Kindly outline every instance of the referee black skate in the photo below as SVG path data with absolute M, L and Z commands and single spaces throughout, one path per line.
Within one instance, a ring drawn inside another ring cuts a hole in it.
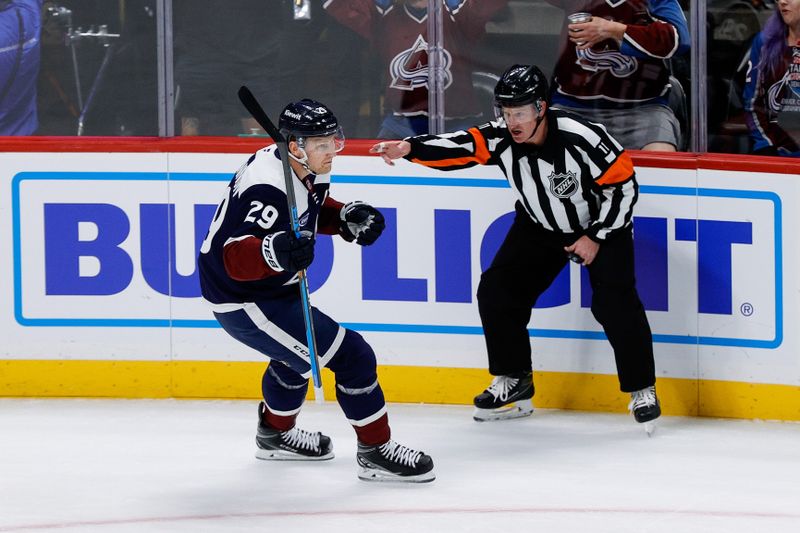
M 638 198 L 638 187 L 631 158 L 601 125 L 587 121 L 571 112 L 549 109 L 547 80 L 535 65 L 513 65 L 503 75 L 494 89 L 496 120 L 462 131 L 441 135 L 419 135 L 400 141 L 383 141 L 370 149 L 391 165 L 397 157 L 442 170 L 457 170 L 480 164 L 499 166 L 517 196 L 515 219 L 490 267 L 482 274 L 477 296 L 493 382 L 475 398 L 474 418 L 480 422 L 531 415 L 534 390 L 532 376 L 531 343 L 527 327 L 533 305 L 570 260 L 583 264 L 588 270 L 593 295 L 591 309 L 613 348 L 621 391 L 632 394 L 629 408 L 637 422 L 644 423 L 650 433 L 653 421 L 660 416 L 660 405 L 655 393 L 655 372 L 651 330 L 635 286 L 632 229 L 633 208 Z

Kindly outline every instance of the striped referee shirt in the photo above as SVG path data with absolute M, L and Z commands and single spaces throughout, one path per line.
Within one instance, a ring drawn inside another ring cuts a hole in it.
M 502 119 L 462 131 L 437 135 L 421 135 L 404 139 L 411 144 L 411 151 L 405 158 L 410 161 L 441 170 L 452 170 L 468 168 L 478 164 L 500 166 L 520 202 L 533 221 L 549 231 L 566 234 L 585 234 L 599 243 L 631 225 L 633 207 L 638 197 L 638 187 L 632 162 L 629 156 L 601 125 L 589 122 L 574 114 L 559 110 L 547 110 L 548 133 L 542 146 L 514 142 Z

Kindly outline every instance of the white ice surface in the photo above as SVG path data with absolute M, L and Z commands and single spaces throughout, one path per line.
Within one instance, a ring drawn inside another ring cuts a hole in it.
M 463 531 L 618 532 L 800 532 L 800 424 L 790 423 L 663 417 L 652 439 L 629 416 L 538 409 L 531 418 L 491 423 L 473 423 L 470 408 L 462 406 L 389 405 L 393 435 L 399 442 L 423 449 L 434 457 L 437 479 L 431 484 L 409 485 L 367 483 L 356 479 L 354 434 L 335 403 L 305 405 L 299 426 L 328 433 L 334 441 L 335 460 L 314 463 L 257 461 L 254 457 L 256 401 L 100 400 L 34 400 L 0 399 L 0 531 L 117 532 L 167 531 L 372 532 Z

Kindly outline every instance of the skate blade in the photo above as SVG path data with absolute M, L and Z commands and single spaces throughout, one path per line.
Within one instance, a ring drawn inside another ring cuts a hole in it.
M 374 482 L 405 483 L 423 483 L 432 482 L 435 478 L 435 474 L 433 470 L 425 473 L 414 476 L 403 476 L 395 474 L 382 470 L 360 467 L 358 473 L 358 478 L 363 481 Z
M 651 422 L 647 422 L 643 423 L 645 431 L 648 437 L 652 437 L 656 429 L 656 425 L 655 421 L 649 421 Z
M 478 422 L 503 420 L 526 417 L 531 415 L 534 410 L 530 400 L 523 400 L 495 409 L 487 409 L 475 408 L 473 415 L 473 419 Z
M 332 451 L 325 455 L 321 456 L 307 456 L 284 450 L 274 450 L 260 449 L 260 448 L 256 450 L 255 457 L 261 460 L 286 461 L 320 461 L 334 459 L 334 454 Z

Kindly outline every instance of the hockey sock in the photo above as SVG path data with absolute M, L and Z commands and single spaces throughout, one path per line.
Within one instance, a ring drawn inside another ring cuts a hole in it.
M 381 445 L 390 440 L 391 432 L 388 422 L 388 414 L 384 413 L 380 418 L 363 426 L 353 426 L 357 435 L 358 441 L 362 444 L 373 446 L 374 445 Z
M 278 415 L 270 411 L 268 407 L 264 412 L 262 418 L 262 422 L 269 426 L 282 432 L 290 430 L 295 426 L 297 414 L 286 416 Z

